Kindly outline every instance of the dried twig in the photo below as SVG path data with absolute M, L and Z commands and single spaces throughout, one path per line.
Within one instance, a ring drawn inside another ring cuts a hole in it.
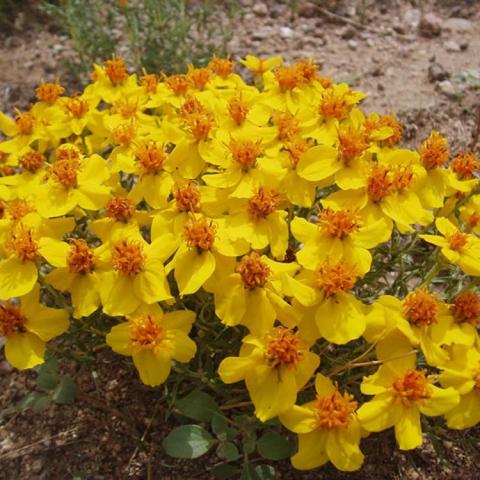
M 323 14 L 326 17 L 340 22 L 346 24 L 353 26 L 356 28 L 374 33 L 378 33 L 378 31 L 372 28 L 366 26 L 360 23 L 342 16 L 332 12 L 322 7 L 318 7 L 319 12 Z

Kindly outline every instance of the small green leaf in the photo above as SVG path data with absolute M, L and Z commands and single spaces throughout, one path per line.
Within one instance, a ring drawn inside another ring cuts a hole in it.
M 233 461 L 239 458 L 240 455 L 238 450 L 235 444 L 231 442 L 224 442 L 226 443 L 221 443 L 217 449 L 217 455 L 221 458 L 229 461 Z
M 234 439 L 239 435 L 239 431 L 233 428 L 228 428 L 226 432 L 226 440 L 228 440 L 230 441 Z
M 239 468 L 231 464 L 223 463 L 224 464 L 216 465 L 210 470 L 217 480 L 229 480 L 233 478 L 238 478 L 238 474 L 241 470 Z
M 250 433 L 246 435 L 244 435 L 242 444 L 244 453 L 249 454 L 253 453 L 255 449 L 257 440 L 255 433 Z
M 224 434 L 226 438 L 226 435 L 228 426 L 228 422 L 224 416 L 219 413 L 214 413 L 211 423 L 212 430 L 217 436 L 221 434 Z
M 275 470 L 272 466 L 264 464 L 262 464 L 255 467 L 255 472 L 259 480 L 274 480 L 275 478 Z
M 264 433 L 257 443 L 257 448 L 260 455 L 264 458 L 270 460 L 279 460 L 287 458 L 293 454 L 294 448 L 293 444 L 287 439 L 275 432 L 270 432 Z
M 21 411 L 25 410 L 29 408 L 33 408 L 33 406 L 40 396 L 43 396 L 43 394 L 34 391 L 29 393 L 18 402 L 16 406 Z
M 49 407 L 51 403 L 51 399 L 50 395 L 46 394 L 39 394 L 36 398 L 34 404 L 33 402 L 32 407 L 33 411 L 38 412 L 43 410 Z
M 166 453 L 171 456 L 177 458 L 185 458 L 192 459 L 197 458 L 205 454 L 211 447 L 215 441 L 211 435 L 204 429 L 197 425 L 185 425 L 173 429 L 163 440 L 162 445 Z
M 241 480 L 260 480 L 255 470 L 254 466 L 248 463 L 245 463 L 243 467 L 242 472 L 240 479 Z
M 209 395 L 198 390 L 195 390 L 185 397 L 177 401 L 175 405 L 177 410 L 183 415 L 198 421 L 210 422 L 213 416 L 218 410 L 218 406 L 214 399 Z
M 70 404 L 74 402 L 76 394 L 76 385 L 72 378 L 68 376 L 64 376 L 53 393 L 52 399 L 55 403 L 60 404 Z
M 51 357 L 38 367 L 37 387 L 42 390 L 46 391 L 53 390 L 57 385 L 59 381 L 58 368 L 58 361 L 55 357 Z

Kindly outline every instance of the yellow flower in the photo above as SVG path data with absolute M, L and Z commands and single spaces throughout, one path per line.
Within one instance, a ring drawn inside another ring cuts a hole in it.
M 346 392 L 342 394 L 337 387 L 325 376 L 317 374 L 315 379 L 316 399 L 301 406 L 296 405 L 280 415 L 280 421 L 288 429 L 298 435 L 298 451 L 291 459 L 293 465 L 296 469 L 305 470 L 316 468 L 331 461 L 337 469 L 344 471 L 354 471 L 361 467 L 364 457 L 359 448 L 361 436 L 361 428 L 356 414 L 357 404 L 353 396 Z
M 476 237 L 470 234 L 464 233 L 461 231 L 447 219 L 442 217 L 436 219 L 435 223 L 437 230 L 443 235 L 420 235 L 421 238 L 432 244 L 439 246 L 443 255 L 448 261 L 457 265 L 468 275 L 476 276 L 480 276 L 480 240 Z
M 454 345 L 451 350 L 450 360 L 443 365 L 439 380 L 442 386 L 454 388 L 460 394 L 460 402 L 452 409 L 445 414 L 446 421 L 449 428 L 458 429 L 464 429 L 472 427 L 480 422 L 480 352 L 477 347 L 468 347 L 461 345 Z
M 113 327 L 106 338 L 107 344 L 117 353 L 131 357 L 143 383 L 150 386 L 157 386 L 165 382 L 170 373 L 173 360 L 184 363 L 189 362 L 194 356 L 196 352 L 196 345 L 188 336 L 196 313 L 187 310 L 164 313 L 158 305 L 144 305 L 136 310 L 127 321 Z
M 415 366 L 416 362 L 415 354 L 409 351 L 409 346 L 395 336 L 393 341 L 377 348 L 379 359 L 383 361 L 383 365 L 372 375 L 365 377 L 361 385 L 361 391 L 366 395 L 374 395 L 373 399 L 361 406 L 358 411 L 358 416 L 361 426 L 368 431 L 378 432 L 394 426 L 398 447 L 403 450 L 414 449 L 422 444 L 422 436 L 420 415 L 437 416 L 447 413 L 459 403 L 459 394 L 451 387 L 445 389 L 435 386 L 425 370 L 417 370 Z
M 308 350 L 308 346 L 303 343 L 294 331 L 282 327 L 275 327 L 262 336 L 249 335 L 243 339 L 243 344 L 239 357 L 227 357 L 220 364 L 218 372 L 222 381 L 229 384 L 245 380 L 250 397 L 255 407 L 255 415 L 263 422 L 275 417 L 293 407 L 298 392 L 306 383 L 319 365 L 319 357 Z
M 283 63 L 283 60 L 281 56 L 270 57 L 264 60 L 261 59 L 252 55 L 246 55 L 245 59 L 239 61 L 256 76 L 261 76 L 268 71 L 270 71 Z
M 68 329 L 68 315 L 66 311 L 60 309 L 48 308 L 39 303 L 39 288 L 37 284 L 28 294 L 19 298 L 17 302 L 13 300 L 0 303 L 0 337 L 6 337 L 5 355 L 8 362 L 14 367 L 20 369 L 32 368 L 44 362 L 45 343 L 53 338 L 62 334 Z

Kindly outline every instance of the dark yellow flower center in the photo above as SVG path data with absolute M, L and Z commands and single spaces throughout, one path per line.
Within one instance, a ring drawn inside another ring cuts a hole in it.
M 138 103 L 137 99 L 133 104 L 127 99 L 123 100 L 120 100 L 114 103 L 112 108 L 113 112 L 118 113 L 125 119 L 134 118 L 139 110 Z
M 420 289 L 413 292 L 410 292 L 403 301 L 403 313 L 409 322 L 419 327 L 424 326 L 428 326 L 437 323 L 438 319 L 437 317 L 438 313 L 438 303 L 434 296 L 425 289 Z
M 248 171 L 251 168 L 255 167 L 258 157 L 262 151 L 261 145 L 262 141 L 261 139 L 256 141 L 248 140 L 237 140 L 231 139 L 229 147 L 231 153 L 233 158 L 241 167 L 244 171 Z
M 9 302 L 5 303 L 0 303 L 0 336 L 8 337 L 16 333 L 21 333 L 25 332 L 25 325 L 27 321 L 26 317 L 23 315 L 18 307 Z
M 475 174 L 480 168 L 480 163 L 478 159 L 475 154 L 465 151 L 458 154 L 454 159 L 451 164 L 452 170 L 462 179 L 470 179 L 474 178 Z
M 156 142 L 149 142 L 151 143 L 144 144 L 139 147 L 136 152 L 136 160 L 144 174 L 154 175 L 160 173 L 163 169 L 167 156 L 163 145 L 160 145 Z
M 453 305 L 450 307 L 457 322 L 462 323 L 466 322 L 477 326 L 480 322 L 480 295 L 470 291 L 464 291 L 455 297 Z
M 213 59 L 209 63 L 209 68 L 217 75 L 223 78 L 228 77 L 232 73 L 234 66 L 234 62 L 230 57 L 226 58 L 220 58 L 214 55 Z
M 412 183 L 414 179 L 414 174 L 411 166 L 406 166 L 388 167 L 380 165 L 374 165 L 371 169 L 367 182 L 367 192 L 370 199 L 374 202 L 379 202 L 389 195 L 401 192 L 409 187 Z
M 190 79 L 187 75 L 183 74 L 173 75 L 168 77 L 164 75 L 164 80 L 166 84 L 173 92 L 177 96 L 184 96 L 188 90 L 192 85 Z
M 304 84 L 304 78 L 301 70 L 294 66 L 279 66 L 274 70 L 274 74 L 277 81 L 279 87 L 282 92 L 288 91 L 300 86 Z
M 132 200 L 127 197 L 123 196 L 117 196 L 112 198 L 107 202 L 106 207 L 106 212 L 107 216 L 121 222 L 126 222 L 131 219 L 135 212 L 135 204 Z
M 188 95 L 185 101 L 182 105 L 179 111 L 180 116 L 185 117 L 192 114 L 205 112 L 205 109 L 197 98 L 190 95 Z
M 35 211 L 35 207 L 25 200 L 20 199 L 16 199 L 6 204 L 6 209 L 9 215 L 15 223 L 20 220 L 28 214 Z
M 107 60 L 104 64 L 105 72 L 110 81 L 114 85 L 118 85 L 123 84 L 128 77 L 128 73 L 124 59 L 120 59 L 112 58 L 114 59 Z
M 334 118 L 339 120 L 344 119 L 348 116 L 350 110 L 350 106 L 347 101 L 347 94 L 340 95 L 335 93 L 334 89 L 328 89 L 323 92 L 319 109 L 320 114 L 327 118 Z
M 91 273 L 95 267 L 95 255 L 93 249 L 92 250 L 84 239 L 74 239 L 70 241 L 71 247 L 67 259 L 68 268 L 71 273 L 86 274 Z
M 207 140 L 209 136 L 210 132 L 214 125 L 214 116 L 209 112 L 204 110 L 200 112 L 196 112 L 186 116 L 184 120 L 187 127 L 190 132 L 197 141 L 203 140 Z
M 479 367 L 474 373 L 474 378 L 475 384 L 474 388 L 478 391 L 480 392 L 480 364 Z
M 214 243 L 216 235 L 216 227 L 214 223 L 204 218 L 194 220 L 190 220 L 185 226 L 184 232 L 187 245 L 191 248 L 195 248 L 200 252 L 210 250 Z
M 242 125 L 247 117 L 250 108 L 242 99 L 241 94 L 237 94 L 239 95 L 233 97 L 229 100 L 228 107 L 228 111 L 230 116 L 237 125 Z
M 151 315 L 144 316 L 146 317 L 135 319 L 130 330 L 130 342 L 133 347 L 140 350 L 149 350 L 157 348 L 164 340 L 166 336 L 165 331 Z
M 261 219 L 265 219 L 278 208 L 280 201 L 280 195 L 275 191 L 267 187 L 260 187 L 255 195 L 249 199 L 247 209 L 252 220 L 257 221 Z
M 446 235 L 446 238 L 448 242 L 451 249 L 457 251 L 461 251 L 468 241 L 468 235 L 458 231 L 454 233 Z
M 145 263 L 145 255 L 143 251 L 142 245 L 138 242 L 130 240 L 122 240 L 114 244 L 112 256 L 112 263 L 114 270 L 124 275 L 128 275 L 130 276 L 139 274 L 143 271 Z
M 273 124 L 277 127 L 278 131 L 278 138 L 282 141 L 291 139 L 297 136 L 300 131 L 299 123 L 297 119 L 291 114 L 287 112 L 274 112 L 272 115 L 272 120 Z
M 190 65 L 188 73 L 188 77 L 191 83 L 195 88 L 199 90 L 203 90 L 209 81 L 211 77 L 211 73 L 210 69 L 206 67 L 202 68 L 195 68 Z
M 147 74 L 144 69 L 143 73 L 145 73 L 139 78 L 141 86 L 145 88 L 146 92 L 152 94 L 156 92 L 159 80 L 156 74 Z
M 355 158 L 359 157 L 365 150 L 369 148 L 368 137 L 365 130 L 362 128 L 355 128 L 351 126 L 343 127 L 338 131 L 338 147 L 340 158 L 346 166 Z
M 426 371 L 408 370 L 404 376 L 395 380 L 392 386 L 393 387 L 394 399 L 395 403 L 400 404 L 406 407 L 410 407 L 422 401 L 431 397 L 432 393 L 431 385 L 431 380 L 426 377 Z
M 22 262 L 29 261 L 36 261 L 38 254 L 38 245 L 32 230 L 22 225 L 20 225 L 12 231 L 6 242 L 6 249 L 18 257 Z
M 18 112 L 15 118 L 15 122 L 19 132 L 19 134 L 26 135 L 30 135 L 33 131 L 36 121 L 36 117 L 30 112 Z
M 314 276 L 314 283 L 315 287 L 323 291 L 326 298 L 342 292 L 346 292 L 352 289 L 355 284 L 357 273 L 356 267 L 341 261 L 334 263 L 327 259 L 316 269 Z
M 290 140 L 285 143 L 285 149 L 288 153 L 290 162 L 293 169 L 296 168 L 303 154 L 310 148 L 310 144 L 305 140 L 301 138 L 297 137 Z
M 469 227 L 472 228 L 476 227 L 478 224 L 480 220 L 480 214 L 476 212 L 474 212 L 468 217 L 467 222 Z
M 136 125 L 133 121 L 128 123 L 121 124 L 114 128 L 112 132 L 112 137 L 114 142 L 122 146 L 126 147 L 130 145 L 134 139 L 136 135 L 136 129 L 137 131 Z
M 276 327 L 274 332 L 266 336 L 266 347 L 265 354 L 268 364 L 273 367 L 285 366 L 291 368 L 295 368 L 302 357 L 302 353 L 299 349 L 300 345 L 300 339 L 297 334 L 286 328 L 282 327 Z
M 46 159 L 40 152 L 36 151 L 31 151 L 23 155 L 19 160 L 19 164 L 21 168 L 30 172 L 33 173 L 35 172 L 42 166 Z
M 352 233 L 356 232 L 359 228 L 358 216 L 353 210 L 341 210 L 335 211 L 328 208 L 321 211 L 318 223 L 320 228 L 330 236 L 341 239 L 347 237 Z
M 419 150 L 420 158 L 423 164 L 428 169 L 437 168 L 446 164 L 450 155 L 447 139 L 438 132 L 434 130 L 429 137 L 421 145 Z
M 65 91 L 65 90 L 60 84 L 56 83 L 41 83 L 36 89 L 36 96 L 38 100 L 43 101 L 47 103 L 53 104 Z
M 78 159 L 74 158 L 68 159 L 70 158 L 57 158 L 51 167 L 51 174 L 53 179 L 64 187 L 68 189 L 76 187 L 77 183 L 77 176 L 80 163 Z
M 70 115 L 74 118 L 78 119 L 82 118 L 86 115 L 89 110 L 89 106 L 87 101 L 76 97 L 72 97 L 65 100 L 65 108 Z
M 198 185 L 193 182 L 189 182 L 186 186 L 179 187 L 175 190 L 174 195 L 177 210 L 180 212 L 200 212 L 200 190 Z
M 317 420 L 317 428 L 332 429 L 347 429 L 354 417 L 358 404 L 352 395 L 346 392 L 342 394 L 336 389 L 332 394 L 325 396 L 318 395 L 314 404 L 314 408 Z
M 260 287 L 264 287 L 271 273 L 270 269 L 267 264 L 262 261 L 260 256 L 257 252 L 253 252 L 244 256 L 236 268 L 236 272 L 240 274 L 242 280 L 245 288 L 249 290 L 253 290 Z

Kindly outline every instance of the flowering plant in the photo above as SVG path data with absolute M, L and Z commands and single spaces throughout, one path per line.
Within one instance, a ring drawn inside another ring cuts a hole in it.
M 210 425 L 217 439 L 200 425 L 181 426 L 166 438 L 163 446 L 170 455 L 194 458 L 218 444 L 217 455 L 231 462 L 239 458 L 238 445 L 242 444 L 245 472 L 252 468 L 249 458 L 255 449 L 270 461 L 291 455 L 294 468 L 311 469 L 329 462 L 345 472 L 362 467 L 361 438 L 393 427 L 399 449 L 413 449 L 422 444 L 421 416 L 444 418 L 449 429 L 465 429 L 480 422 L 480 353 L 477 327 L 480 321 L 480 297 L 476 290 L 480 269 L 478 161 L 473 152 L 461 151 L 452 160 L 446 138 L 435 131 L 415 150 L 400 147 L 402 127 L 393 115 L 364 114 L 357 106 L 366 95 L 320 75 L 318 66 L 306 59 L 287 67 L 279 57 L 263 60 L 248 55 L 241 63 L 251 72 L 252 86 L 235 73 L 233 60 L 214 57 L 208 66 L 172 76 L 130 75 L 123 60 L 114 58 L 95 68 L 89 85 L 81 93 L 67 97 L 60 83 L 42 83 L 36 90 L 38 102 L 12 119 L 0 113 L 0 128 L 8 138 L 0 144 L 2 217 L 0 221 L 0 333 L 5 339 L 5 357 L 17 369 L 33 368 L 44 362 L 46 348 L 54 355 L 68 356 L 80 335 L 90 335 L 81 348 L 89 355 L 107 346 L 134 365 L 143 384 L 163 388 L 162 397 L 170 410 Z M 297 449 L 277 433 L 291 431 L 299 437 Z M 180 446 L 195 436 L 197 445 L 185 453 Z M 256 445 L 256 431 L 267 428 Z

